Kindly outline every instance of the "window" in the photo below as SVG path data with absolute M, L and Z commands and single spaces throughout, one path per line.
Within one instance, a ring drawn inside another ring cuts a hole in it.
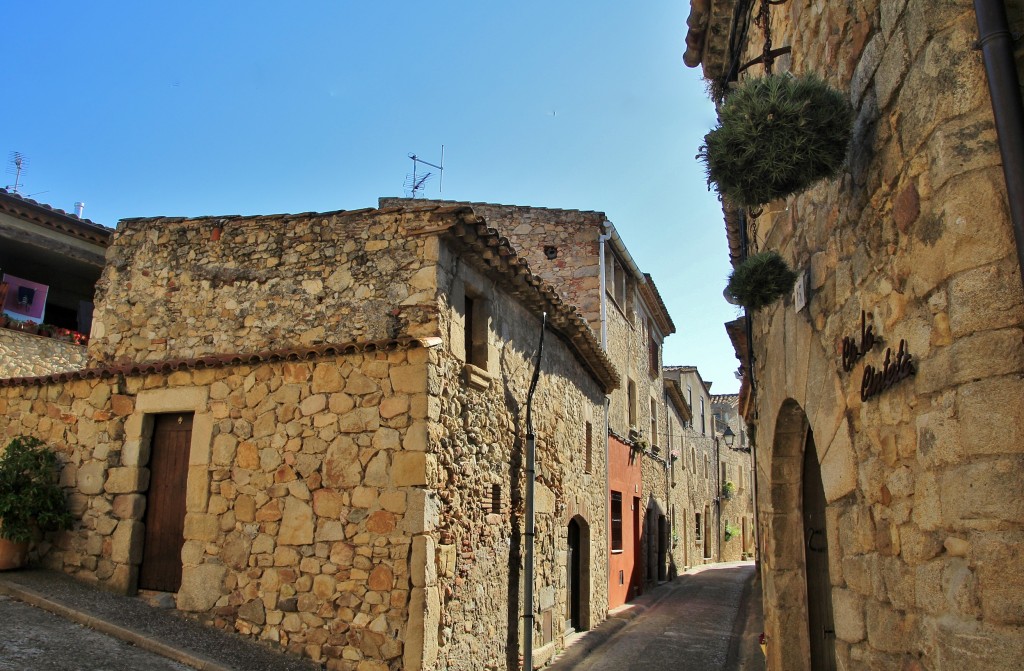
M 465 320 L 464 329 L 464 338 L 466 358 L 466 362 L 484 370 L 488 369 L 488 323 L 489 317 L 487 301 L 467 291 L 464 297 L 464 314 Z
M 704 455 L 704 478 L 707 479 L 709 478 L 709 457 L 706 455 Z
M 697 471 L 696 468 L 696 461 L 695 448 L 691 446 L 690 456 L 690 460 L 691 472 L 695 475 Z
M 492 485 L 491 498 L 491 512 L 494 514 L 501 514 L 501 487 L 497 484 Z
M 648 321 L 648 325 L 649 365 L 651 377 L 657 377 L 660 372 L 660 347 L 654 335 L 654 325 L 652 321 Z
M 605 272 L 606 291 L 613 299 L 620 308 L 625 311 L 626 307 L 626 300 L 628 285 L 628 278 L 624 267 L 622 263 L 614 254 L 609 254 L 606 261 Z
M 691 416 L 690 423 L 691 429 L 693 425 L 692 412 L 693 414 L 692 389 L 689 384 L 687 387 L 687 401 Z
M 585 427 L 585 473 L 592 473 L 593 445 L 593 428 L 591 422 L 586 422 Z
M 702 526 L 701 513 L 695 513 L 695 538 L 698 542 L 702 540 Z
M 650 399 L 650 408 L 651 428 L 650 441 L 652 448 L 656 448 L 659 442 L 658 435 L 657 406 L 657 401 L 654 399 Z
M 700 411 L 701 427 L 701 431 L 702 435 L 706 435 L 705 409 L 704 397 L 700 397 Z
M 628 422 L 630 427 L 636 427 L 637 419 L 637 404 L 636 387 L 635 383 L 632 379 L 628 379 L 627 387 L 628 401 Z
M 725 461 L 720 462 L 721 476 L 721 482 L 724 486 L 724 484 L 729 481 L 728 473 L 729 471 L 727 464 Z
M 623 548 L 622 523 L 622 496 L 621 492 L 611 491 L 611 548 L 613 552 L 621 552 Z

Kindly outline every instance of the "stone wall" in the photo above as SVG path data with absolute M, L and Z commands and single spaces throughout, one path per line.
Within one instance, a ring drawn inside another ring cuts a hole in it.
M 779 250 L 795 268 L 809 273 L 809 305 L 797 313 L 790 298 L 754 316 L 758 430 L 761 522 L 764 526 L 765 610 L 770 669 L 808 669 L 802 522 L 799 517 L 801 459 L 807 427 L 813 436 L 827 501 L 829 563 L 839 668 L 890 669 L 1003 669 L 1024 655 L 1024 566 L 1019 549 L 1024 541 L 1021 436 L 1024 425 L 1024 305 L 992 115 L 972 4 L 964 0 L 793 4 L 772 8 L 774 45 L 792 45 L 793 54 L 776 63 L 777 70 L 817 74 L 850 97 L 857 115 L 853 145 L 842 177 L 771 207 L 751 222 L 748 233 L 761 249 Z M 860 396 L 866 365 L 881 369 L 887 347 L 894 355 L 903 341 L 917 374 L 865 400 Z M 862 311 L 880 341 L 847 371 L 842 364 L 842 338 L 860 339 Z M 762 52 L 762 32 L 752 27 L 743 62 Z
M 567 300 L 569 304 L 576 306 L 588 321 L 595 333 L 600 333 L 600 311 L 599 238 L 602 226 L 607 222 L 606 216 L 600 212 L 480 203 L 467 203 L 475 213 L 485 218 L 488 224 L 509 239 L 520 255 L 527 260 L 533 272 L 555 287 Z M 416 204 L 452 204 L 448 201 L 434 201 L 417 199 L 381 198 L 379 202 L 382 208 Z
M 150 478 L 147 428 L 154 413 L 182 411 L 195 412 L 187 487 L 182 586 L 176 604 L 221 628 L 232 629 L 327 663 L 333 669 L 416 668 L 417 651 L 409 647 L 424 617 L 411 593 L 428 564 L 411 560 L 434 520 L 427 481 L 429 401 L 427 391 L 429 350 L 421 349 L 365 352 L 310 361 L 279 362 L 73 380 L 64 383 L 0 387 L 0 436 L 35 435 L 57 448 L 65 464 L 60 481 L 68 488 L 76 527 L 37 547 L 46 565 L 121 592 L 134 590 L 141 558 L 148 482 Z
M 449 304 L 439 313 L 447 355 L 437 368 L 436 384 L 439 420 L 431 441 L 439 446 L 434 482 L 440 507 L 437 589 L 441 606 L 437 656 L 439 669 L 503 669 L 516 662 L 523 646 L 522 611 L 526 404 L 541 321 L 467 264 L 460 264 L 442 247 L 438 285 Z M 533 633 L 536 663 L 544 662 L 563 646 L 567 593 L 566 557 L 568 524 L 573 520 L 583 528 L 584 558 L 582 627 L 591 628 L 605 619 L 607 604 L 607 521 L 605 505 L 605 452 L 603 444 L 603 393 L 556 334 L 548 332 L 545 339 L 543 362 L 532 411 L 536 443 L 535 629 Z M 475 298 L 475 316 L 487 311 L 487 358 L 476 367 L 467 361 L 463 342 L 466 334 L 464 296 L 468 290 Z M 588 433 L 591 442 L 589 466 L 586 458 Z
M 75 370 L 84 367 L 86 359 L 86 349 L 82 346 L 41 336 L 32 335 L 13 330 L 0 328 L 0 379 L 6 378 L 39 376 Z
M 245 295 L 238 289 L 224 300 L 246 300 L 253 327 L 198 338 L 183 332 L 163 343 L 184 358 L 92 369 L 59 382 L 0 386 L 0 437 L 31 433 L 57 446 L 67 462 L 61 479 L 70 491 L 77 527 L 36 549 L 46 564 L 120 591 L 134 590 L 142 557 L 148 484 L 150 443 L 155 413 L 194 412 L 187 490 L 182 584 L 176 605 L 215 625 L 264 639 L 337 669 L 506 668 L 521 652 L 525 406 L 540 318 L 503 287 L 501 276 L 462 241 L 443 237 L 453 221 L 418 211 L 418 237 L 395 212 L 378 212 L 360 227 L 405 238 L 380 249 L 380 271 L 360 267 L 360 288 L 315 309 L 300 296 L 292 307 L 349 314 L 351 322 L 326 329 L 327 336 L 349 342 L 356 336 L 380 335 L 367 313 L 349 312 L 406 295 L 415 311 L 388 314 L 426 320 L 401 324 L 405 331 L 430 336 L 325 347 L 221 353 L 220 347 L 255 347 L 307 333 L 300 317 L 285 332 L 263 317 L 277 297 L 258 285 Z M 565 314 L 553 314 L 563 330 L 547 334 L 542 372 L 532 407 L 537 447 L 535 602 L 535 660 L 547 660 L 562 647 L 569 582 L 566 564 L 569 524 L 581 528 L 580 628 L 594 627 L 606 617 L 607 591 L 603 385 L 581 353 L 580 332 L 568 331 Z M 225 268 L 207 259 L 177 275 L 168 269 L 195 255 L 180 250 L 169 262 L 142 263 L 152 244 L 199 235 L 205 220 L 160 224 L 136 221 L 123 227 L 116 254 L 139 265 L 108 271 L 107 286 L 142 291 L 121 300 L 146 320 L 139 327 L 150 334 L 185 315 L 201 317 L 219 311 L 216 287 L 201 285 L 195 295 L 154 298 L 149 276 L 176 283 Z M 110 337 L 97 355 L 153 357 L 158 351 Z M 109 294 L 101 303 L 108 323 L 127 328 L 118 303 Z M 270 221 L 245 238 L 253 251 Z M 312 243 L 288 262 L 320 254 Z M 390 284 L 411 273 L 406 292 Z M 322 217 L 306 217 L 296 227 L 311 226 Z M 253 255 L 230 263 L 260 264 Z M 243 235 L 225 224 L 223 235 Z
M 96 362 L 141 361 L 355 341 L 371 341 L 403 335 L 433 335 L 436 331 L 434 277 L 437 237 L 415 235 L 415 231 L 452 219 L 448 214 L 431 211 L 375 210 L 319 214 L 187 219 L 131 219 L 120 222 L 97 293 L 89 355 Z

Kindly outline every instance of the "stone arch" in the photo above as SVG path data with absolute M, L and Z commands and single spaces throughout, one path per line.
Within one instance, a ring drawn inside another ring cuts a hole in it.
M 815 439 L 811 424 L 803 408 L 794 399 L 787 399 L 782 405 L 776 419 L 769 468 L 770 485 L 766 509 L 762 513 L 767 529 L 763 560 L 765 573 L 765 601 L 774 605 L 764 627 L 769 640 L 769 667 L 798 671 L 811 671 L 811 644 L 808 628 L 808 565 L 805 521 L 807 512 L 805 498 L 806 477 L 814 477 L 816 486 L 829 491 L 825 480 L 824 461 L 831 449 Z M 821 464 L 823 469 L 805 467 L 805 459 L 812 460 L 811 466 Z M 814 449 L 814 454 L 807 454 L 805 449 Z M 819 544 L 825 541 L 821 537 L 816 537 Z
M 591 528 L 589 522 L 581 515 L 577 514 L 570 519 L 566 526 L 566 597 L 565 610 L 566 630 L 584 631 L 592 627 L 592 603 L 593 599 L 592 576 Z
M 771 451 L 769 469 L 770 488 L 767 493 L 768 504 L 762 514 L 768 527 L 765 543 L 763 561 L 766 574 L 764 601 L 773 604 L 774 616 L 766 616 L 765 627 L 769 642 L 769 667 L 797 671 L 809 670 L 810 650 L 806 607 L 807 591 L 804 564 L 801 484 L 805 441 L 810 425 L 803 408 L 794 399 L 787 399 L 778 412 Z

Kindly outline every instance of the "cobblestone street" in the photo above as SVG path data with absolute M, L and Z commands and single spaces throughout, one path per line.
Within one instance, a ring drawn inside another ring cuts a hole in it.
M 644 671 L 648 670 L 697 671 L 755 671 L 764 668 L 764 660 L 756 642 L 761 630 L 759 590 L 751 588 L 754 576 L 754 565 L 749 563 L 733 563 L 696 570 L 681 576 L 650 595 L 651 601 L 631 620 L 610 636 L 602 638 L 600 630 L 583 635 L 552 668 L 561 671 Z M 602 627 L 615 627 L 613 618 Z M 602 639 L 599 643 L 592 643 L 587 637 Z

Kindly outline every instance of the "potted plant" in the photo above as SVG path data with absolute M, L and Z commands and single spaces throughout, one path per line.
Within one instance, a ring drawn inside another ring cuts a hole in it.
M 25 562 L 29 542 L 36 533 L 69 528 L 72 521 L 63 490 L 58 482 L 59 461 L 55 453 L 36 438 L 28 436 L 16 436 L 8 445 L 0 458 L 0 571 L 20 567 Z
M 709 184 L 714 183 L 718 191 L 727 202 L 740 207 L 755 207 L 800 192 L 822 179 L 834 177 L 842 167 L 852 135 L 853 111 L 845 96 L 815 77 L 781 74 L 748 80 L 728 96 L 719 111 L 719 125 L 705 136 L 705 142 L 697 156 L 706 162 Z
M 735 491 L 735 487 L 734 483 L 728 481 L 724 483 L 722 493 L 723 498 L 727 499 L 731 499 Z
M 756 311 L 771 304 L 793 289 L 798 276 L 786 263 L 779 254 L 773 251 L 767 251 L 752 255 L 739 264 L 730 275 L 726 291 L 738 304 L 752 311 Z
M 730 523 L 728 521 L 725 525 L 724 536 L 724 540 L 727 542 L 731 540 L 738 534 L 739 530 L 734 526 Z

